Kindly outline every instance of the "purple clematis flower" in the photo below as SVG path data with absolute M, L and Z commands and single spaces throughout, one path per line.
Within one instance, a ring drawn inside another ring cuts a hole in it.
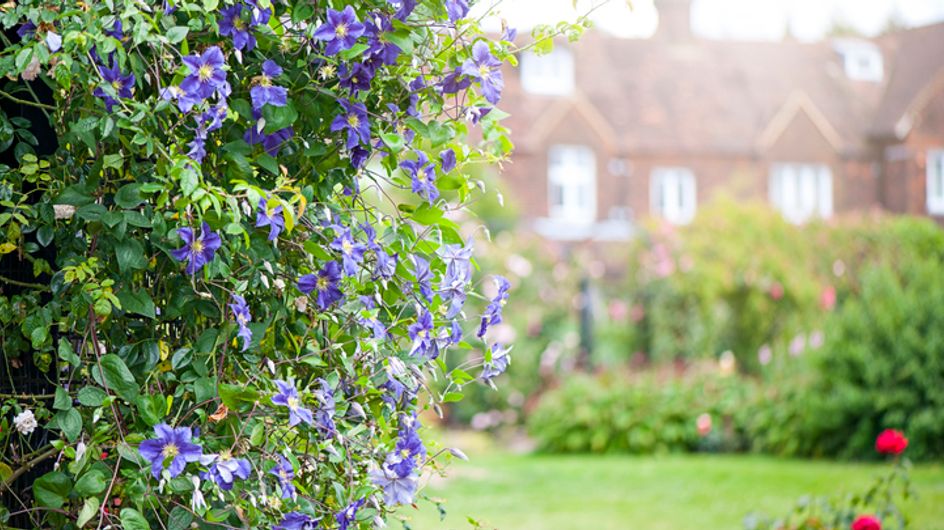
M 46 36 L 44 40 L 50 52 L 54 53 L 60 50 L 62 45 L 62 37 L 57 33 L 53 31 L 47 31 Z
M 336 434 L 336 426 L 333 417 L 336 411 L 336 406 L 332 389 L 326 380 L 320 378 L 316 380 L 320 384 L 320 388 L 314 391 L 314 394 L 320 403 L 320 406 L 315 413 L 315 422 L 317 427 L 326 435 L 331 436 Z
M 438 345 L 433 336 L 434 327 L 432 314 L 427 310 L 424 310 L 417 318 L 416 322 L 410 325 L 408 329 L 408 334 L 413 343 L 410 352 L 410 356 L 415 354 L 430 359 L 435 359 L 439 354 Z
M 119 98 L 128 98 L 132 97 L 132 89 L 135 83 L 135 75 L 131 73 L 123 75 L 118 65 L 117 61 L 113 61 L 112 68 L 107 68 L 101 64 L 98 67 L 99 72 L 105 84 L 110 85 Z M 118 104 L 118 100 L 107 93 L 101 86 L 94 90 L 93 95 L 103 99 L 106 107 L 106 111 L 111 112 L 113 107 Z
M 155 479 L 159 478 L 166 462 L 170 460 L 168 467 L 169 474 L 172 478 L 181 474 L 187 463 L 200 461 L 202 454 L 202 448 L 198 445 L 191 443 L 192 432 L 189 427 L 170 428 L 166 423 L 160 423 L 153 428 L 157 438 L 142 441 L 139 447 L 139 454 L 151 463 L 151 471 Z
M 18 27 L 16 32 L 22 41 L 33 37 L 37 28 L 36 24 L 29 20 Z
M 352 167 L 356 169 L 362 168 L 371 155 L 370 151 L 358 145 L 351 149 L 350 158 Z M 356 178 L 355 181 L 356 184 Z
M 181 82 L 180 87 L 187 95 L 203 100 L 211 97 L 215 93 L 224 98 L 229 92 L 229 86 L 226 80 L 227 76 L 226 72 L 223 68 L 225 61 L 223 54 L 219 47 L 214 46 L 205 50 L 202 55 L 192 55 L 183 57 L 183 61 L 189 70 L 189 75 Z
M 452 171 L 456 166 L 456 155 L 454 149 L 446 149 L 440 153 L 441 169 L 443 173 L 448 173 Z
M 226 116 L 228 111 L 226 104 L 219 104 L 200 114 L 196 119 L 197 123 L 193 141 L 189 144 L 190 150 L 187 155 L 196 162 L 201 164 L 206 155 L 205 144 L 210 132 L 217 130 L 222 127 L 223 120 Z
M 121 41 L 124 38 L 122 21 L 120 19 L 116 19 L 111 29 L 103 31 L 105 34 Z
M 348 530 L 349 526 L 356 524 L 356 516 L 359 509 L 366 503 L 366 499 L 362 498 L 348 505 L 345 509 L 339 512 L 334 516 L 338 524 L 338 530 Z
M 363 260 L 364 253 L 366 249 L 364 244 L 356 242 L 351 234 L 350 229 L 345 229 L 330 245 L 329 247 L 342 253 L 342 265 L 345 275 L 351 276 L 356 274 L 358 266 Z
M 405 476 L 401 476 L 390 468 L 386 461 L 380 468 L 370 471 L 370 476 L 374 485 L 384 490 L 385 504 L 392 505 L 402 504 L 407 505 L 412 504 L 417 488 L 417 483 L 418 477 L 413 474 Z
M 224 451 L 219 454 L 214 456 L 207 472 L 201 474 L 202 479 L 210 479 L 219 486 L 221 490 L 227 491 L 231 490 L 237 478 L 244 480 L 248 479 L 251 472 L 251 465 L 247 459 L 233 458 L 229 451 Z
M 269 473 L 277 477 L 279 481 L 279 486 L 281 490 L 282 499 L 295 498 L 296 492 L 293 482 L 294 476 L 294 469 L 290 461 L 280 454 L 280 463 L 270 470 Z
M 343 109 L 343 113 L 335 117 L 330 128 L 332 132 L 336 132 L 346 129 L 347 133 L 346 148 L 351 149 L 360 143 L 369 144 L 370 140 L 370 127 L 366 107 L 363 103 L 356 102 L 340 101 L 341 105 Z
M 448 303 L 448 309 L 445 316 L 447 319 L 451 319 L 458 315 L 461 311 L 467 298 L 466 289 L 467 281 L 456 279 L 451 280 L 448 276 L 443 278 L 443 282 L 439 291 L 442 297 L 443 301 Z
M 233 294 L 232 299 L 233 303 L 229 304 L 239 328 L 238 337 L 243 338 L 243 346 L 241 351 L 245 351 L 249 346 L 252 340 L 252 333 L 247 324 L 251 321 L 251 315 L 248 306 L 244 297 Z
M 485 382 L 492 385 L 492 380 L 505 372 L 510 364 L 510 359 L 509 349 L 504 347 L 500 344 L 496 343 L 491 348 L 491 360 L 484 363 L 481 378 Z
M 183 247 L 171 251 L 171 255 L 178 261 L 188 261 L 185 271 L 188 274 L 193 275 L 205 265 L 214 259 L 216 250 L 220 248 L 222 244 L 220 236 L 211 230 L 208 224 L 204 222 L 201 227 L 201 234 L 196 238 L 192 229 L 188 227 L 177 228 L 177 233 L 185 243 Z
M 497 274 L 493 279 L 498 290 L 496 296 L 492 298 L 481 319 L 480 328 L 476 336 L 482 339 L 487 331 L 488 327 L 502 323 L 502 310 L 507 301 L 510 288 L 510 284 L 507 279 Z
M 472 246 L 466 247 L 460 244 L 447 244 L 437 250 L 437 254 L 446 265 L 446 271 L 444 282 L 449 283 L 456 281 L 466 282 L 470 280 L 472 275 L 471 259 L 473 251 Z
M 387 338 L 387 331 L 385 325 L 380 321 L 376 315 L 372 314 L 368 317 L 358 316 L 358 322 L 365 327 L 373 332 L 373 339 L 383 339 Z M 375 305 L 373 300 L 368 296 L 361 296 L 359 298 L 366 310 L 371 311 L 374 309 Z
M 473 46 L 472 57 L 464 62 L 462 66 L 462 73 L 479 81 L 483 94 L 487 100 L 494 105 L 500 100 L 503 87 L 503 77 L 500 69 L 502 64 L 493 56 L 487 43 L 480 39 Z
M 318 291 L 316 299 L 320 310 L 324 311 L 331 305 L 344 297 L 338 285 L 341 278 L 341 272 L 338 263 L 333 261 L 325 264 L 325 267 L 316 274 L 307 274 L 298 279 L 298 289 L 305 294 L 309 294 L 314 291 Z
M 366 21 L 366 30 L 365 32 L 368 36 L 368 43 L 369 47 L 365 55 L 384 64 L 389 65 L 395 64 L 402 51 L 400 47 L 385 38 L 385 34 L 394 31 L 393 23 L 384 16 L 379 15 Z
M 270 156 L 277 157 L 283 144 L 288 140 L 294 136 L 294 129 L 291 127 L 284 128 L 269 134 L 260 133 L 255 126 L 245 131 L 244 140 L 250 145 L 255 145 L 261 143 L 265 152 Z
M 504 31 L 502 36 L 502 40 L 512 42 L 516 39 L 518 32 L 516 28 L 512 27 L 506 27 Z
M 259 6 L 258 0 L 245 0 L 246 4 L 250 7 L 250 26 L 256 26 L 268 24 L 272 13 L 271 8 L 266 8 L 264 9 Z
M 288 512 L 279 524 L 274 526 L 272 530 L 317 530 L 319 527 L 319 520 L 301 512 Z
M 428 301 L 432 301 L 433 293 L 431 285 L 432 275 L 428 261 L 418 256 L 412 256 L 414 267 L 414 275 L 421 294 Z
M 271 397 L 271 401 L 275 404 L 285 406 L 289 409 L 289 425 L 293 427 L 303 422 L 308 425 L 312 425 L 314 420 L 312 411 L 302 406 L 302 402 L 298 392 L 293 384 L 280 380 L 274 380 L 275 383 L 279 390 L 277 394 Z
M 245 49 L 250 52 L 256 46 L 256 41 L 247 23 L 242 17 L 243 4 L 237 4 L 231 7 L 220 9 L 221 17 L 219 23 L 219 34 L 225 36 L 230 36 L 233 40 L 233 45 L 235 49 L 240 50 Z
M 455 23 L 463 18 L 467 16 L 470 8 L 466 0 L 446 0 L 445 5 L 449 19 L 451 22 Z
M 160 89 L 160 96 L 163 100 L 170 101 L 177 101 L 178 107 L 181 112 L 189 112 L 193 107 L 202 100 L 198 97 L 187 94 L 178 86 L 172 86 L 174 85 Z
M 406 171 L 411 175 L 412 185 L 412 191 L 428 201 L 431 205 L 439 196 L 439 192 L 435 184 L 436 177 L 434 164 L 431 163 L 424 152 L 417 152 L 417 160 L 406 160 L 400 163 L 400 168 Z
M 329 8 L 327 12 L 327 21 L 315 31 L 314 37 L 319 40 L 327 42 L 325 53 L 330 56 L 353 47 L 359 37 L 364 34 L 365 26 L 358 21 L 353 7 L 349 4 L 342 12 Z
M 455 94 L 462 90 L 467 89 L 471 84 L 471 79 L 464 74 L 461 67 L 457 67 L 452 71 L 444 76 L 440 84 L 443 94 Z
M 285 227 L 285 223 L 282 204 L 280 204 L 269 210 L 266 198 L 260 198 L 258 205 L 256 221 L 256 227 L 260 227 L 269 226 L 269 231 L 268 240 L 272 241 L 276 240 Z
M 397 11 L 394 16 L 397 20 L 405 21 L 408 16 L 412 13 L 416 6 L 417 2 L 416 0 L 387 0 L 387 3 L 395 7 Z
M 286 88 L 273 85 L 273 79 L 281 75 L 283 71 L 279 65 L 271 60 L 266 60 L 262 66 L 262 75 L 256 78 L 256 85 L 250 89 L 250 94 L 252 101 L 252 106 L 254 111 L 259 111 L 267 104 L 277 107 L 285 106 L 287 103 L 287 92 Z
M 397 254 L 390 255 L 383 250 L 377 249 L 375 253 L 376 260 L 373 274 L 374 278 L 389 279 L 393 277 L 396 271 L 398 256 Z
M 357 95 L 361 91 L 368 91 L 371 87 L 371 82 L 374 75 L 374 69 L 368 65 L 361 63 L 356 63 L 351 67 L 342 66 L 341 74 L 342 78 L 339 84 L 342 88 L 348 89 L 353 95 Z

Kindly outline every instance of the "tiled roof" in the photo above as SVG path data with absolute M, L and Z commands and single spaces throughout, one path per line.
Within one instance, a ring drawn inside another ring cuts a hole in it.
M 576 93 L 569 98 L 592 106 L 618 136 L 615 141 L 621 152 L 692 153 L 757 153 L 760 138 L 784 106 L 801 99 L 826 121 L 838 138 L 838 149 L 851 154 L 865 150 L 870 133 L 888 131 L 944 66 L 944 24 L 901 32 L 878 41 L 884 52 L 885 76 L 883 83 L 850 80 L 832 43 L 710 41 L 693 38 L 673 41 L 664 39 L 623 39 L 590 32 L 573 49 L 576 68 Z M 544 117 L 558 106 L 573 104 L 565 98 L 523 94 L 517 70 L 506 73 L 508 92 L 502 107 L 512 113 L 510 124 L 530 136 L 543 136 L 533 128 L 558 121 Z

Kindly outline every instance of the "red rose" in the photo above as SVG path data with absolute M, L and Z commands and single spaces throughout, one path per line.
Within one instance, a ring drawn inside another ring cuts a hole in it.
M 901 431 L 891 429 L 887 429 L 880 434 L 876 440 L 876 450 L 882 454 L 888 454 L 899 455 L 908 447 L 908 440 Z
M 879 520 L 871 516 L 859 516 L 853 523 L 850 530 L 881 530 L 881 524 Z

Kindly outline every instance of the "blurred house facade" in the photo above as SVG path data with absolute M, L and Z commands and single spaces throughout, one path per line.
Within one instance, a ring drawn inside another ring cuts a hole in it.
M 538 232 L 555 239 L 621 240 L 630 236 L 635 223 L 651 214 L 677 224 L 689 223 L 701 205 L 719 191 L 741 199 L 765 199 L 795 223 L 845 212 L 877 209 L 944 218 L 944 52 L 944 24 L 916 28 L 873 39 L 833 39 L 815 43 L 783 42 L 736 42 L 704 40 L 690 33 L 690 0 L 657 0 L 660 16 L 659 30 L 650 39 L 623 39 L 590 32 L 575 47 L 559 42 L 550 55 L 521 54 L 519 68 L 505 72 L 506 88 L 502 108 L 513 114 L 508 121 L 516 137 L 516 151 L 504 174 L 524 214 Z

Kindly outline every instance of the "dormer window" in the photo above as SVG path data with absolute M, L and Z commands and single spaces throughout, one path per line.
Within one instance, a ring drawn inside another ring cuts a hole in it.
M 881 51 L 874 43 L 863 41 L 844 41 L 836 41 L 835 48 L 842 58 L 845 73 L 851 80 L 862 81 L 879 82 L 883 80 L 884 66 Z
M 521 71 L 522 85 L 525 91 L 532 94 L 549 95 L 566 95 L 572 92 L 574 87 L 574 62 L 572 54 L 567 48 L 555 47 L 550 53 L 543 55 L 537 55 L 530 52 L 523 53 L 521 57 Z

